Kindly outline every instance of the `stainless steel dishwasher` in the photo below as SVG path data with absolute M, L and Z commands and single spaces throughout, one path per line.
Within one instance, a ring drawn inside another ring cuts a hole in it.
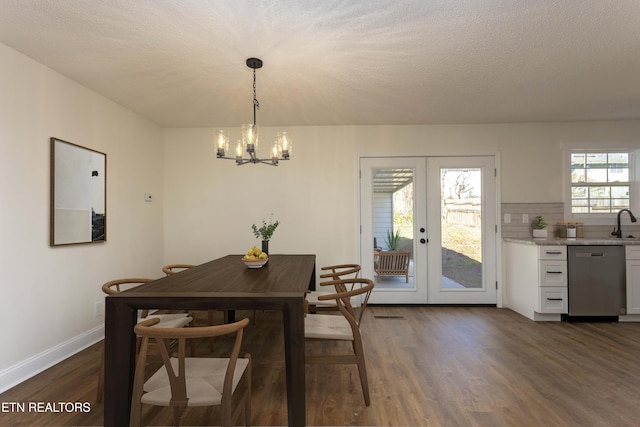
M 568 302 L 569 316 L 618 316 L 626 313 L 626 276 L 625 251 L 623 245 L 583 246 L 568 246 Z

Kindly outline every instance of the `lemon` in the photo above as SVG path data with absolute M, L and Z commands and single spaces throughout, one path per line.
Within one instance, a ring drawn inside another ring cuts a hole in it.
M 263 260 L 268 258 L 268 256 L 266 253 L 262 252 L 262 250 L 256 246 L 252 246 L 247 253 L 243 258 L 243 259 L 248 260 L 255 260 L 259 259 Z

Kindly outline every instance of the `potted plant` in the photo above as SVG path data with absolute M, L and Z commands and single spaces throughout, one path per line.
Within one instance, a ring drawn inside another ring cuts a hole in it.
M 534 238 L 547 238 L 547 224 L 543 216 L 539 215 L 534 218 L 532 223 L 533 233 Z
M 256 238 L 262 238 L 262 252 L 269 254 L 268 253 L 268 243 L 279 224 L 278 220 L 274 221 L 272 217 L 269 222 L 264 219 L 262 221 L 262 226 L 258 227 L 253 223 L 251 227 Z
M 387 233 L 386 243 L 389 251 L 397 251 L 398 249 L 400 240 L 399 231 L 393 232 L 392 230 L 388 230 Z

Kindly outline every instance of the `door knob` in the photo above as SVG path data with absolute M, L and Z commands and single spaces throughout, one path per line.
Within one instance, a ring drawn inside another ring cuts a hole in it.
M 423 227 L 418 230 L 422 233 L 424 233 L 426 231 L 424 227 Z
M 428 241 L 426 239 L 422 238 L 420 239 L 420 243 L 424 244 Z

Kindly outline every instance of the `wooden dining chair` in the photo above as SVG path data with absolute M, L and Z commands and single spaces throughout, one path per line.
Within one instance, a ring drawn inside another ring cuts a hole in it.
M 143 338 L 134 376 L 130 418 L 130 426 L 142 426 L 142 405 L 164 406 L 173 408 L 173 425 L 178 427 L 184 409 L 188 407 L 213 406 L 221 406 L 221 426 L 226 427 L 234 426 L 243 412 L 245 426 L 251 426 L 251 358 L 249 354 L 239 357 L 244 328 L 249 324 L 249 319 L 245 319 L 229 324 L 199 327 L 181 328 L 162 328 L 152 327 L 159 321 L 154 319 L 137 324 L 134 329 L 135 334 Z M 213 337 L 235 333 L 234 343 L 228 358 L 188 358 L 185 351 L 186 341 L 193 338 Z M 147 363 L 148 347 L 151 339 L 155 340 L 164 364 L 155 373 L 145 380 L 145 370 Z M 178 340 L 177 356 L 170 357 L 168 340 Z
M 309 312 L 313 313 L 323 311 L 338 311 L 336 301 L 332 299 L 328 300 L 320 300 L 318 296 L 325 295 L 330 295 L 335 293 L 335 287 L 330 290 L 321 290 L 309 291 L 306 296 L 306 300 L 309 307 Z M 340 280 L 338 279 L 357 278 L 361 269 L 361 266 L 357 264 L 341 264 L 335 265 L 321 267 L 321 271 L 330 271 L 320 275 L 320 279 Z M 319 286 L 327 286 L 322 281 Z
M 196 266 L 191 264 L 169 264 L 162 267 L 162 271 L 164 272 L 166 276 L 170 276 Z M 216 310 L 207 310 L 207 317 L 208 325 L 215 325 L 215 316 Z M 224 323 L 228 323 L 228 314 L 226 310 L 224 312 Z M 213 351 L 214 345 L 214 340 L 212 337 L 211 344 L 211 351 Z M 194 312 L 195 315 L 198 312 Z
M 162 271 L 164 272 L 166 276 L 168 276 L 172 275 L 189 268 L 195 267 L 195 265 L 191 264 L 169 264 L 162 267 Z
M 307 354 L 305 358 L 306 364 L 356 364 L 358 368 L 364 399 L 366 406 L 370 406 L 370 399 L 364 351 L 360 326 L 362 319 L 362 314 L 365 309 L 374 284 L 371 280 L 362 278 L 345 279 L 333 280 L 325 283 L 335 286 L 337 293 L 330 295 L 323 295 L 318 297 L 320 301 L 335 300 L 338 308 L 342 316 L 330 314 L 308 314 L 305 318 L 305 339 L 317 341 L 350 341 L 352 352 L 345 354 L 331 354 L 313 355 Z M 357 315 L 355 310 L 351 303 L 351 298 L 355 296 L 362 296 L 362 304 L 360 308 L 360 315 Z
M 166 276 L 170 276 L 190 268 L 195 267 L 195 265 L 191 264 L 169 264 L 162 267 L 162 271 Z M 208 324 L 213 324 L 212 320 L 212 316 L 210 314 L 209 319 L 210 323 Z
M 137 322 L 150 319 L 158 319 L 158 323 L 153 326 L 157 328 L 181 328 L 191 323 L 193 319 L 192 315 L 188 313 L 162 314 L 149 314 L 149 310 L 140 310 L 138 314 Z M 126 278 L 110 281 L 102 285 L 103 292 L 108 295 L 112 295 L 122 291 L 124 287 L 129 288 L 153 281 L 155 279 L 141 278 Z M 102 401 L 104 389 L 104 347 L 103 349 L 101 359 L 98 381 L 96 398 L 98 402 Z M 195 347 L 191 347 L 192 354 L 195 352 Z

